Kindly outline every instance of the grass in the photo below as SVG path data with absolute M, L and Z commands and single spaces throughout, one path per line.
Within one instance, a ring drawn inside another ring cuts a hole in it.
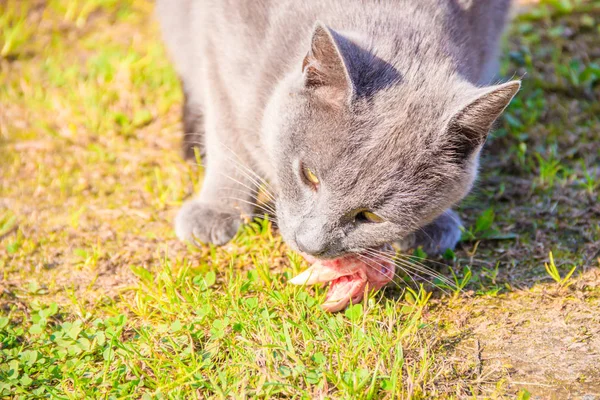
M 555 264 L 552 252 L 550 252 L 549 255 L 550 263 L 544 263 L 547 272 L 559 285 L 561 287 L 569 286 L 572 283 L 568 281 L 576 270 L 577 266 L 575 266 L 564 276 L 566 277 L 561 277 L 560 272 Z
M 404 276 L 395 285 L 334 316 L 319 309 L 325 291 L 286 285 L 287 280 L 307 266 L 301 258 L 288 250 L 268 220 L 252 222 L 226 247 L 193 249 L 176 241 L 171 225 L 178 206 L 201 185 L 200 171 L 182 161 L 179 152 L 181 95 L 177 78 L 160 43 L 149 0 L 0 1 L 0 360 L 0 396 L 19 398 L 204 398 L 208 397 L 389 398 L 556 398 L 600 394 L 600 330 L 600 208 L 600 104 L 599 1 L 552 0 L 531 7 L 512 24 L 503 61 L 503 73 L 525 77 L 522 90 L 486 146 L 478 187 L 458 210 L 467 224 L 460 248 L 430 262 L 422 251 L 414 251 L 412 260 L 435 268 L 457 287 Z

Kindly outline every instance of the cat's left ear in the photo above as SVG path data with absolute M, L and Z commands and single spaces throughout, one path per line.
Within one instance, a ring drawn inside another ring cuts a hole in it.
M 518 80 L 494 86 L 479 89 L 470 95 L 466 103 L 451 119 L 448 126 L 449 142 L 459 157 L 467 158 L 484 143 L 489 132 L 493 124 L 505 109 L 520 88 L 521 84 Z
M 311 45 L 309 50 L 303 61 L 302 66 L 304 85 L 307 89 L 315 91 L 321 97 L 325 97 L 327 101 L 341 102 L 350 100 L 353 92 L 353 85 L 341 49 L 341 42 L 345 39 L 336 32 L 322 23 L 317 22 L 314 27 L 311 39 Z

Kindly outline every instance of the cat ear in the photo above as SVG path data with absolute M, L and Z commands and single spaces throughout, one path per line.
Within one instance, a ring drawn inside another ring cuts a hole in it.
M 499 85 L 478 89 L 463 108 L 458 111 L 450 121 L 448 128 L 450 135 L 450 143 L 458 155 L 465 158 L 471 155 L 473 151 L 483 144 L 492 126 L 495 121 L 505 109 L 518 91 L 521 85 L 520 81 L 512 81 Z
M 302 68 L 304 83 L 306 88 L 318 91 L 332 100 L 349 100 L 353 92 L 352 83 L 347 67 L 340 49 L 340 35 L 320 22 L 317 22 L 313 30 L 311 42 L 311 47 L 303 61 Z

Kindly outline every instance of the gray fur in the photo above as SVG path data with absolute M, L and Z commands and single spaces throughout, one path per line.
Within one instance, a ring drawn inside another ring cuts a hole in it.
M 195 130 L 204 133 L 202 146 L 206 151 L 206 174 L 201 193 L 183 206 L 176 220 L 176 232 L 181 239 L 224 244 L 236 233 L 242 215 L 252 215 L 258 176 L 269 182 L 276 198 L 278 226 L 287 244 L 326 259 L 395 241 L 408 246 L 423 245 L 430 253 L 454 247 L 460 235 L 460 221 L 449 209 L 469 192 L 477 173 L 479 153 L 490 128 L 520 87 L 519 81 L 489 87 L 496 73 L 498 44 L 507 16 L 510 0 L 362 0 L 280 1 L 260 0 L 158 0 L 157 10 L 164 36 L 185 87 L 188 103 L 204 126 Z M 308 166 L 321 180 L 317 191 L 302 181 L 300 165 Z M 356 210 L 370 209 L 386 221 L 379 223 L 354 221 Z

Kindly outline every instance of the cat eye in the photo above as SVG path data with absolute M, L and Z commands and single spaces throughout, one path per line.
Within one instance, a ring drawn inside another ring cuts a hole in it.
M 311 184 L 316 188 L 319 184 L 320 182 L 318 178 L 314 172 L 313 172 L 308 168 L 303 166 L 302 169 L 302 174 L 305 180 L 306 181 Z
M 378 215 L 372 212 L 368 211 L 362 211 L 358 213 L 357 213 L 355 217 L 355 221 L 357 222 L 361 222 L 378 223 L 384 222 L 384 219 Z

